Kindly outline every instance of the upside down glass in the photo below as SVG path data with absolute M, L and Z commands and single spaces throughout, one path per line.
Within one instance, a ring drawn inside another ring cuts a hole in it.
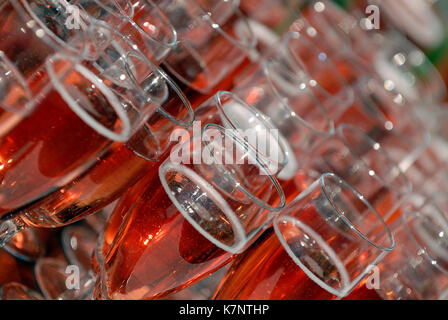
M 2 234 L 2 242 L 6 241 L 15 233 L 28 226 L 51 227 L 62 226 L 79 220 L 98 211 L 118 198 L 129 187 L 145 175 L 155 175 L 157 166 L 167 156 L 172 143 L 169 139 L 170 132 L 178 126 L 187 126 L 192 123 L 194 116 L 188 101 L 184 95 L 169 77 L 136 51 L 128 51 L 126 58 L 121 63 L 113 62 L 104 72 L 108 81 L 112 80 L 111 88 L 119 91 L 123 90 L 128 95 L 135 90 L 137 96 L 132 100 L 141 101 L 144 106 L 143 110 L 131 109 L 130 118 L 138 124 L 132 129 L 129 139 L 112 144 L 108 151 L 96 157 L 91 167 L 71 179 L 51 193 L 24 208 L 2 224 L 5 234 Z M 131 46 L 131 42 L 123 38 L 115 38 L 115 44 Z M 108 69 L 112 76 L 122 74 L 111 78 Z M 147 114 L 148 109 L 154 112 Z
M 293 300 L 308 299 L 335 299 L 344 297 L 368 275 L 372 267 L 378 264 L 394 247 L 394 239 L 388 227 L 364 196 L 336 175 L 327 173 L 313 183 L 274 219 L 274 229 L 269 229 L 252 247 L 236 259 L 215 294 L 215 299 L 272 299 L 276 300 L 287 299 Z
M 341 124 L 338 128 L 335 136 L 328 138 L 306 152 L 303 163 L 294 180 L 295 187 L 300 190 L 304 190 L 309 183 L 315 180 L 322 174 L 326 172 L 333 172 L 343 179 L 362 194 L 384 221 L 388 222 L 388 220 L 401 214 L 401 205 L 413 188 L 408 179 L 383 148 L 375 141 L 354 126 L 347 124 Z
M 377 292 L 384 300 L 435 300 L 445 298 L 448 291 L 448 276 L 447 226 L 435 216 L 423 212 L 428 209 L 424 207 L 420 212 L 408 211 L 397 221 L 391 227 L 396 239 L 396 249 L 379 264 L 381 278 Z
M 249 51 L 255 47 L 256 40 L 246 19 L 241 13 L 238 8 L 239 1 L 200 0 L 177 1 L 159 1 L 158 5 L 171 22 L 178 33 L 179 42 L 165 62 L 167 69 L 181 81 L 198 92 L 207 94 L 223 80 L 242 63 Z
M 176 147 L 173 154 L 180 152 L 186 157 L 181 163 L 175 158 L 166 160 L 159 169 L 159 177 L 151 181 L 142 181 L 123 197 L 114 212 L 96 251 L 96 268 L 98 278 L 94 296 L 109 299 L 155 299 L 177 291 L 204 278 L 230 261 L 231 257 L 245 249 L 273 219 L 273 212 L 280 210 L 285 205 L 285 199 L 276 179 L 268 173 L 266 166 L 247 143 L 232 132 L 216 125 L 210 124 L 203 129 L 203 142 L 194 148 L 190 140 Z M 192 160 L 199 156 L 201 160 L 208 158 L 207 162 Z M 224 157 L 233 161 L 223 161 Z

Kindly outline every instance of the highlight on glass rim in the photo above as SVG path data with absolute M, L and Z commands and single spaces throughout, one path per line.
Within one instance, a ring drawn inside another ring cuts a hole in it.
M 0 0 L 0 300 L 153 300 L 147 307 L 160 307 L 177 318 L 196 316 L 272 316 L 299 300 L 448 300 L 448 2 L 440 0 Z M 278 307 L 273 300 L 294 301 Z M 170 300 L 169 311 L 159 300 Z

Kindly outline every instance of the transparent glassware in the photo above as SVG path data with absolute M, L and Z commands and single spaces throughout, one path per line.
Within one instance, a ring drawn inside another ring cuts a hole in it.
M 367 29 L 365 14 L 354 11 L 351 14 L 329 1 L 311 1 L 302 11 L 300 17 L 291 25 L 290 30 L 301 32 L 314 39 L 314 43 L 336 60 L 340 57 L 346 56 L 351 60 L 356 61 L 357 67 L 373 70 L 380 75 L 384 81 L 394 85 L 406 98 L 416 104 L 426 105 L 439 101 L 446 96 L 446 88 L 439 73 L 422 51 L 403 36 L 395 32 L 375 32 Z
M 337 106 L 334 110 L 326 110 L 332 119 L 336 119 L 345 109 L 353 104 L 354 100 L 354 94 L 353 90 L 345 78 L 343 73 L 339 69 L 337 65 L 337 61 L 333 61 L 332 56 L 318 47 L 306 37 L 297 32 L 290 31 L 284 34 L 278 46 L 274 51 L 278 58 L 281 57 L 285 60 L 286 65 L 299 74 L 305 72 L 308 77 L 318 83 L 325 92 L 334 99 Z
M 49 80 L 41 74 L 45 69 L 45 60 L 57 53 L 72 56 L 82 60 L 96 59 L 95 54 L 106 46 L 105 39 L 97 38 L 92 38 L 92 32 L 86 34 L 89 27 L 95 20 L 78 6 L 64 1 L 52 1 L 23 0 L 19 1 L 6 1 L 1 10 L 2 21 L 0 27 L 0 58 L 1 84 L 2 100 L 0 104 L 0 136 L 5 135 L 33 111 L 41 91 L 45 90 Z M 118 9 L 112 9 L 124 0 L 109 0 L 103 1 L 89 1 L 90 7 L 102 9 L 106 7 L 113 13 L 116 18 L 125 21 L 123 29 L 128 37 L 134 39 L 147 56 L 159 63 L 168 53 L 171 48 L 176 42 L 177 36 L 169 22 L 153 3 L 147 2 L 140 10 L 147 10 L 146 17 L 151 19 L 151 26 L 152 34 L 145 33 L 139 26 L 137 22 L 131 22 L 127 16 Z M 72 6 L 77 6 L 75 11 L 71 10 Z M 120 25 L 116 24 L 115 29 Z M 97 4 L 101 2 L 101 7 Z
M 409 211 L 404 213 L 402 217 L 391 226 L 392 231 L 396 240 L 396 249 L 379 264 L 380 272 L 380 288 L 375 290 L 384 300 L 432 300 L 443 299 L 448 289 L 447 248 L 447 225 L 440 222 L 434 214 L 435 207 L 428 209 L 426 204 L 420 211 Z M 428 210 L 432 211 L 430 216 Z
M 11 282 L 0 287 L 0 300 L 42 300 L 44 299 L 41 294 L 29 288 L 22 284 L 15 282 Z
M 69 264 L 77 266 L 81 272 L 86 272 L 91 269 L 91 258 L 95 248 L 95 244 L 98 237 L 98 234 L 91 229 L 87 224 L 84 223 L 79 225 L 72 225 L 68 226 L 62 231 L 61 238 L 62 248 Z
M 126 141 L 141 119 L 137 115 L 131 119 L 126 110 L 134 105 L 123 95 L 116 95 L 97 74 L 67 56 L 57 55 L 47 61 L 44 75 L 49 82 L 36 101 L 36 106 L 31 115 L 23 119 L 0 140 L 0 151 L 2 162 L 2 194 L 0 216 L 8 213 L 43 197 L 73 179 L 92 165 L 98 156 L 104 153 L 116 141 Z M 149 110 L 156 107 L 148 106 Z M 67 152 L 68 147 L 71 152 Z
M 45 254 L 45 250 L 44 243 L 41 242 L 39 236 L 34 228 L 29 228 L 31 229 L 26 229 L 21 232 L 13 237 L 3 248 L 3 249 L 11 254 L 18 259 L 29 262 L 34 262 Z
M 301 157 L 305 150 L 321 140 L 334 134 L 334 124 L 326 112 L 337 105 L 336 101 L 326 94 L 317 83 L 304 75 L 300 77 L 279 61 L 269 59 L 263 63 L 257 71 L 249 74 L 237 80 L 232 91 L 248 104 L 259 110 L 272 124 L 278 130 L 279 140 L 288 155 L 288 161 L 283 170 L 278 173 L 277 177 L 282 180 L 290 180 L 298 169 Z
M 184 84 L 201 93 L 207 94 L 231 73 L 241 65 L 249 53 L 256 45 L 256 40 L 245 16 L 239 11 L 238 6 L 239 1 L 199 0 L 193 0 L 177 1 L 159 1 L 158 4 L 160 8 L 166 15 L 178 33 L 179 42 L 163 65 Z
M 234 130 L 241 135 L 241 138 L 245 139 L 258 155 L 259 157 L 263 157 L 265 162 L 268 166 L 269 171 L 274 175 L 279 174 L 286 166 L 289 160 L 289 149 L 286 142 L 279 133 L 278 130 L 267 116 L 263 114 L 260 110 L 248 104 L 234 93 L 227 91 L 219 91 L 212 97 L 200 105 L 195 111 L 195 119 L 196 123 L 200 123 L 201 128 L 210 123 L 220 125 L 228 129 Z
M 48 300 L 55 300 L 62 294 L 67 290 L 67 283 L 71 280 L 67 278 L 75 274 L 71 271 L 74 269 L 68 269 L 69 265 L 67 262 L 62 259 L 56 258 L 51 258 L 45 257 L 38 260 L 34 267 L 34 271 L 36 282 L 44 298 Z M 79 275 L 80 277 L 83 275 L 80 271 Z M 70 281 L 69 285 L 72 283 Z
M 235 260 L 214 296 L 215 299 L 269 299 L 274 300 L 339 299 L 347 295 L 370 273 L 371 269 L 384 259 L 394 247 L 394 238 L 384 221 L 362 194 L 333 173 L 325 173 L 292 202 L 274 219 L 274 228 L 269 230 L 248 250 Z
M 145 175 L 156 175 L 158 166 L 168 154 L 173 142 L 169 140 L 170 132 L 178 126 L 189 126 L 195 118 L 189 102 L 174 82 L 162 71 L 137 51 L 126 51 L 125 56 L 114 60 L 108 59 L 112 50 L 106 50 L 91 67 L 101 71 L 104 80 L 101 85 L 105 85 L 122 97 L 128 97 L 141 108 L 133 107 L 127 108 L 132 127 L 126 140 L 112 144 L 107 152 L 96 156 L 90 167 L 59 186 L 51 193 L 28 205 L 2 224 L 2 242 L 4 243 L 16 233 L 29 226 L 52 228 L 72 223 L 100 210 L 121 196 L 128 188 Z M 115 32 L 113 44 L 129 50 L 133 47 L 131 41 Z M 108 35 L 113 32 L 108 26 L 100 23 L 94 23 L 95 30 Z
M 283 0 L 279 1 L 275 0 L 240 0 L 240 9 L 249 17 L 253 20 L 266 26 L 270 29 L 280 32 L 285 28 L 285 22 L 291 21 L 291 16 L 295 17 L 298 10 L 303 1 L 299 0 Z
M 328 138 L 306 151 L 300 170 L 294 179 L 295 187 L 300 190 L 304 190 L 312 182 L 326 172 L 332 172 L 343 179 L 362 194 L 384 221 L 389 222 L 390 219 L 394 219 L 402 213 L 402 207 L 412 189 L 411 183 L 402 171 L 380 144 L 372 139 L 356 127 L 348 124 L 341 124 L 337 129 L 336 135 Z
M 181 163 L 171 156 L 160 166 L 159 175 L 154 181 L 143 180 L 123 197 L 114 212 L 96 251 L 95 269 L 99 275 L 93 297 L 107 299 L 155 299 L 171 294 L 206 277 L 230 261 L 233 255 L 242 251 L 271 223 L 274 213 L 285 205 L 284 195 L 276 179 L 267 171 L 267 167 L 248 144 L 232 131 L 210 123 L 203 130 L 202 150 L 189 141 L 176 147 L 187 157 Z M 202 153 L 208 161 L 192 161 Z M 224 161 L 223 157 L 235 157 L 233 161 Z M 220 139 L 230 139 L 218 147 Z
M 427 147 L 431 140 L 431 135 L 426 126 L 417 114 L 411 103 L 399 92 L 393 86 L 389 86 L 374 74 L 362 77 L 353 84 L 355 95 L 355 103 L 342 114 L 335 122 L 336 125 L 343 123 L 350 123 L 356 126 L 382 145 L 396 163 L 398 163 L 404 172 Z
M 55 1 L 42 1 L 32 0 L 10 1 L 3 1 L 0 11 L 0 94 L 1 98 L 0 105 L 0 121 L 1 125 L 0 136 L 4 135 L 20 122 L 23 118 L 32 112 L 36 105 L 35 100 L 39 93 L 48 81 L 40 76 L 47 58 L 56 53 L 70 54 L 80 56 L 85 55 L 87 48 L 83 34 L 83 29 L 70 29 L 64 24 L 71 14 L 59 3 Z
M 94 19 L 103 21 L 110 25 L 121 27 L 122 25 L 126 23 L 127 19 L 132 19 L 135 14 L 135 9 L 130 0 L 67 0 L 67 4 L 74 6 L 83 10 L 81 14 L 88 15 L 83 19 Z
M 427 106 L 441 101 L 446 97 L 447 91 L 446 86 L 440 74 L 437 69 L 420 49 L 403 36 L 397 32 L 388 32 L 384 37 L 380 50 L 377 50 L 375 60 L 373 61 L 375 69 L 380 76 L 385 79 L 389 79 L 393 81 L 397 90 L 401 92 L 410 102 L 420 107 Z
M 331 1 L 323 0 L 314 0 L 306 3 L 302 8 L 295 21 L 291 24 L 290 29 L 293 31 L 297 31 L 304 35 L 316 40 L 324 40 L 313 42 L 320 48 L 331 56 L 338 56 L 347 54 L 353 57 L 353 53 L 368 66 L 377 48 L 377 39 L 369 34 L 366 30 L 365 26 L 366 19 L 362 19 L 346 11 Z
M 177 34 L 170 22 L 164 14 L 154 2 L 150 0 L 144 0 L 135 2 L 124 0 L 117 1 L 115 0 L 97 0 L 93 1 L 87 0 L 77 0 L 75 5 L 85 10 L 87 23 L 89 24 L 100 21 L 110 26 L 120 32 L 136 45 L 140 51 L 150 60 L 156 64 L 160 63 L 167 57 L 171 50 L 177 43 Z

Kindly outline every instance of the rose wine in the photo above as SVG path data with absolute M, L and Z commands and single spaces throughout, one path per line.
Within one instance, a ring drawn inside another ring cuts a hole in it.
M 264 233 L 246 252 L 236 258 L 232 264 L 230 269 L 222 281 L 214 298 L 220 300 L 296 300 L 331 299 L 336 297 L 323 289 L 310 279 L 291 258 L 281 245 L 272 228 Z M 333 273 L 337 273 L 336 268 L 328 262 L 325 270 L 321 270 L 329 276 Z M 319 263 L 324 263 L 324 256 L 320 257 L 316 252 L 316 256 L 312 256 L 313 259 L 322 259 Z
M 362 284 L 350 294 L 346 297 L 342 299 L 345 300 L 383 300 L 378 294 L 375 289 L 368 289 L 365 284 Z
M 7 134 L 0 139 L 0 216 L 10 212 L 48 195 L 52 191 L 59 188 L 93 164 L 97 157 L 103 154 L 111 144 L 111 140 L 105 137 L 84 122 L 68 105 L 58 92 L 51 89 L 47 94 L 39 96 L 36 107 L 30 115 L 22 120 Z M 121 123 L 112 111 L 102 94 L 94 90 L 90 90 L 87 98 L 91 100 L 92 111 L 103 126 L 113 129 Z M 73 85 L 84 86 L 77 74 L 73 74 Z
M 104 242 L 101 253 L 105 256 L 104 265 L 98 261 L 98 269 L 102 283 L 101 290 L 96 290 L 98 295 L 113 299 L 150 299 L 159 298 L 179 290 L 206 277 L 230 261 L 232 255 L 219 248 L 199 233 L 184 217 L 170 199 L 161 184 L 159 177 L 151 181 L 147 179 L 143 180 L 126 194 L 120 201 L 111 217 L 109 224 L 105 231 Z M 232 230 L 227 224 L 211 224 L 205 228 L 218 228 L 220 237 L 225 238 L 231 236 Z M 207 203 L 207 194 L 202 193 L 196 201 L 200 201 L 201 195 Z M 169 184 L 176 184 L 178 177 L 169 180 Z
M 20 273 L 18 269 L 19 268 L 15 258 L 4 250 L 0 248 L 0 263 L 1 267 L 0 276 L 0 287 L 5 284 L 9 282 L 20 282 L 21 278 Z
M 286 218 L 277 223 L 283 236 L 284 243 L 282 244 L 273 228 L 268 229 L 247 251 L 236 257 L 226 275 L 222 281 L 215 295 L 215 299 L 262 300 L 318 300 L 335 299 L 346 294 L 354 283 L 348 273 L 358 269 L 360 275 L 365 265 L 365 260 L 369 256 L 363 253 L 358 254 L 363 241 L 354 239 L 351 234 L 352 230 L 350 226 L 339 219 L 330 219 L 331 214 L 326 207 L 318 208 L 321 202 L 317 198 L 312 206 L 307 204 L 300 209 L 300 220 L 303 226 L 298 229 L 294 221 Z M 322 234 L 315 236 L 309 226 L 316 226 L 321 229 Z M 285 244 L 290 252 L 285 251 Z M 349 211 L 344 211 L 347 216 Z M 325 243 L 323 239 L 329 239 Z

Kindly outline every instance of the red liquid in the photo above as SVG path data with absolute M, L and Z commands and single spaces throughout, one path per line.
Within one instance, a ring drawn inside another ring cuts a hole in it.
M 238 256 L 232 264 L 230 269 L 221 283 L 215 295 L 215 299 L 224 300 L 228 299 L 247 300 L 251 299 L 270 300 L 318 300 L 335 299 L 337 296 L 323 288 L 310 278 L 294 261 L 281 244 L 272 227 L 264 233 L 249 250 Z M 354 254 L 363 240 L 357 241 L 343 234 L 351 228 L 343 223 L 330 225 L 324 214 L 319 214 L 311 207 L 300 209 L 300 220 L 310 226 L 318 226 L 321 230 L 321 236 L 334 248 L 339 248 L 342 254 L 341 259 L 348 270 L 362 270 L 367 266 L 363 259 L 363 254 Z M 291 230 L 284 230 L 282 234 L 288 234 L 289 239 L 285 239 L 292 250 L 315 276 L 326 279 L 326 284 L 343 293 L 343 284 L 340 272 L 333 261 L 319 246 L 309 241 L 310 238 Z
M 98 133 L 77 116 L 55 90 L 40 98 L 39 104 L 31 115 L 21 121 L 16 127 L 0 140 L 0 216 L 45 196 L 88 168 L 96 159 L 100 155 L 105 152 L 110 145 L 111 141 Z M 98 93 L 92 92 L 89 97 L 95 106 L 94 112 L 101 114 L 100 123 L 109 128 L 113 128 L 117 121 L 116 116 L 107 109 L 108 106 Z M 76 85 L 79 79 L 74 79 Z
M 247 251 L 235 259 L 231 267 L 220 286 L 214 298 L 218 300 L 302 300 L 331 299 L 336 296 L 324 290 L 314 282 L 300 269 L 283 248 L 274 232 L 270 229 Z
M 375 289 L 367 289 L 366 285 L 361 285 L 355 290 L 350 294 L 346 297 L 342 299 L 344 300 L 383 300 L 377 293 Z
M 0 274 L 0 286 L 1 286 L 9 282 L 20 282 L 21 278 L 19 270 L 18 271 L 19 266 L 14 257 L 2 249 L 0 251 L 0 267 L 1 265 Z
M 231 255 L 217 247 L 201 235 L 187 222 L 168 197 L 158 177 L 152 181 L 145 179 L 125 196 L 120 202 L 113 214 L 105 233 L 105 243 L 102 251 L 106 257 L 102 275 L 103 291 L 97 294 L 116 299 L 144 299 L 159 298 L 182 289 L 187 286 L 202 279 L 230 261 Z

